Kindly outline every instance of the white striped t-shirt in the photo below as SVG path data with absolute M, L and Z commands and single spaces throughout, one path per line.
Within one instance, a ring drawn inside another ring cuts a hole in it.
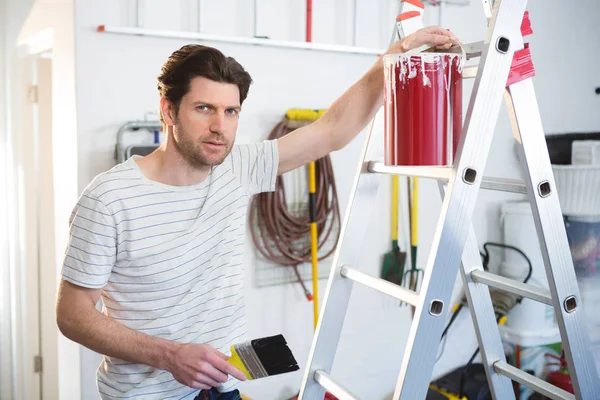
M 243 299 L 243 255 L 247 209 L 251 195 L 274 190 L 279 160 L 276 140 L 235 146 L 221 165 L 213 167 L 208 177 L 199 184 L 191 186 L 170 186 L 147 179 L 138 168 L 134 157 L 97 176 L 83 192 L 71 216 L 69 241 L 62 271 L 63 280 L 88 288 L 102 288 L 103 313 L 130 328 L 149 335 L 183 343 L 207 343 L 229 356 L 231 345 L 246 340 L 247 327 Z M 169 372 L 105 356 L 97 372 L 98 391 L 103 399 L 141 398 L 146 399 L 169 399 L 192 398 L 199 392 L 177 382 Z M 233 377 L 218 389 L 224 391 L 232 390 L 237 382 Z

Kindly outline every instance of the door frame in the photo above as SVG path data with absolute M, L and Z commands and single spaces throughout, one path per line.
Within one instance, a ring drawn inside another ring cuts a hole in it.
M 12 362 L 14 398 L 33 399 L 58 398 L 57 328 L 54 315 L 56 284 L 54 214 L 53 190 L 54 182 L 52 171 L 52 71 L 44 70 L 44 82 L 39 81 L 41 63 L 45 61 L 44 68 L 48 68 L 48 60 L 42 60 L 42 54 L 53 50 L 53 30 L 45 29 L 17 46 L 17 65 L 14 109 L 12 113 L 14 120 L 12 155 L 14 168 L 13 197 L 12 210 L 15 236 L 10 266 L 12 296 L 12 343 L 13 355 Z M 43 99 L 45 109 L 43 115 L 44 121 L 40 121 L 40 103 Z M 41 357 L 41 365 L 37 366 L 36 357 Z M 39 92 L 43 83 L 44 93 Z M 51 150 L 42 154 L 43 149 Z
M 8 132 L 14 143 L 20 134 L 18 126 L 20 120 L 17 109 L 19 105 L 18 69 L 19 59 L 52 49 L 52 112 L 51 121 L 53 134 L 51 146 L 53 174 L 53 207 L 44 205 L 44 210 L 52 208 L 52 217 L 55 221 L 52 239 L 42 239 L 44 245 L 52 246 L 54 257 L 51 261 L 51 267 L 42 269 L 41 283 L 42 347 L 44 378 L 48 379 L 49 372 L 55 374 L 52 383 L 43 382 L 44 399 L 81 400 L 81 346 L 60 333 L 56 323 L 55 310 L 56 298 L 69 232 L 69 217 L 79 195 L 78 180 L 78 151 L 76 85 L 76 38 L 75 7 L 73 0 L 55 2 L 35 1 L 14 42 L 6 44 L 10 47 L 8 86 L 10 99 L 6 100 L 13 106 L 9 116 L 13 120 Z M 11 178 L 15 182 L 19 173 L 18 148 L 15 144 L 11 149 Z M 17 261 L 23 247 L 17 243 L 12 249 Z M 16 309 L 12 316 L 15 321 L 21 317 Z M 15 262 L 10 266 L 16 271 L 21 267 Z M 13 182 L 9 187 L 14 193 L 16 186 Z M 21 283 L 15 281 L 12 287 L 20 287 Z M 22 374 L 22 370 L 13 365 L 13 369 Z M 18 392 L 14 398 L 22 399 Z M 54 356 L 49 358 L 45 352 Z M 16 216 L 10 215 L 16 221 Z

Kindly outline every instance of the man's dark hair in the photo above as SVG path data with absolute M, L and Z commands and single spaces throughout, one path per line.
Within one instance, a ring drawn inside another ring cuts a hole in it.
M 186 45 L 173 53 L 164 64 L 158 77 L 158 89 L 161 96 L 166 98 L 173 106 L 177 115 L 182 98 L 190 89 L 191 80 L 196 77 L 203 77 L 217 82 L 234 84 L 238 86 L 240 94 L 240 106 L 246 98 L 253 79 L 233 57 L 227 57 L 220 51 L 211 47 L 199 45 Z M 161 121 L 164 118 L 161 113 Z

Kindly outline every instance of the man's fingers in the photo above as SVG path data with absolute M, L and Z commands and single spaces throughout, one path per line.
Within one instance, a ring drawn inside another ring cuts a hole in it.
M 450 30 L 442 28 L 438 26 L 432 26 L 428 27 L 423 29 L 423 30 L 429 33 L 434 34 L 452 37 L 453 38 L 458 40 L 458 39 Z
M 218 357 L 224 360 L 228 360 L 229 358 L 230 357 L 225 354 L 215 349 L 214 352 Z
M 205 364 L 204 364 L 200 370 L 200 372 L 207 376 L 215 381 L 223 383 L 227 381 L 228 377 L 227 375 L 218 369 L 213 366 L 213 365 L 207 363 Z
M 438 46 L 446 45 L 447 43 L 451 43 L 451 37 L 449 36 L 437 34 L 429 34 L 424 38 L 426 42 L 427 43 L 431 45 Z
M 232 376 L 239 380 L 244 381 L 247 379 L 244 373 L 225 360 L 223 360 L 219 357 L 215 357 L 213 364 L 215 368 L 216 368 L 224 373 Z
M 203 383 L 197 382 L 198 381 L 193 381 L 187 384 L 186 385 L 192 388 L 197 389 L 206 390 L 210 390 L 211 388 L 211 387 Z
M 443 50 L 447 50 L 451 48 L 454 44 L 453 42 L 449 42 L 447 43 L 442 45 L 436 46 L 436 49 Z
M 458 42 L 460 42 L 460 41 L 457 36 L 452 33 L 451 31 L 447 30 L 446 31 L 447 35 L 448 34 L 454 39 Z
M 196 380 L 204 384 L 209 386 L 209 388 L 214 387 L 220 386 L 220 382 L 219 382 L 204 374 L 199 374 L 196 376 Z
M 244 373 L 242 372 L 231 364 L 225 361 L 219 361 L 219 363 L 215 365 L 219 370 L 232 376 L 239 380 L 244 381 L 247 379 Z
M 245 374 L 241 371 L 233 366 L 234 365 L 229 364 L 230 367 L 228 373 L 237 379 L 241 381 L 243 381 L 247 380 L 247 378 Z

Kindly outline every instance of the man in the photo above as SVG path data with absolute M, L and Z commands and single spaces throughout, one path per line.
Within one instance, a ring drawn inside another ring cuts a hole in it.
M 247 331 L 243 300 L 243 249 L 248 198 L 256 193 L 273 190 L 277 176 L 342 148 L 361 132 L 382 104 L 384 76 L 382 58 L 331 106 L 321 119 L 280 139 L 249 145 L 234 145 L 240 110 L 251 83 L 249 74 L 234 60 L 209 47 L 191 45 L 174 52 L 164 65 L 158 78 L 161 118 L 165 126 L 165 140 L 158 150 L 146 157 L 134 157 L 95 178 L 84 191 L 74 209 L 57 304 L 57 324 L 65 336 L 105 356 L 98 371 L 98 391 L 103 399 L 143 398 L 148 399 L 239 399 L 236 382 L 246 379 L 243 374 L 226 361 L 230 346 L 243 340 Z M 390 46 L 389 53 L 401 53 L 425 44 L 448 48 L 454 35 L 438 27 L 428 27 Z M 100 296 L 103 301 L 102 313 L 96 310 Z

